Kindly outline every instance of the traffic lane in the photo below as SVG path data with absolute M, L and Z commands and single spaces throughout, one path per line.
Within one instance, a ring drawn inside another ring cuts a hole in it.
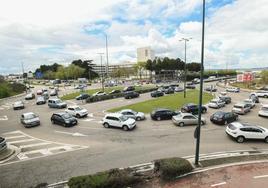
M 186 187 L 192 187 L 192 188 L 196 187 L 200 188 L 215 187 L 234 187 L 253 188 L 251 187 L 258 188 L 268 187 L 268 163 L 257 163 L 255 164 L 248 164 L 232 166 L 219 168 L 187 176 L 165 186 L 169 188 Z

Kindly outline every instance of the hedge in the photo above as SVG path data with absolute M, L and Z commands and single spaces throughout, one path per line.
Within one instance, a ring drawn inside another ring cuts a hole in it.
M 122 92 L 123 93 L 111 94 L 100 96 L 92 96 L 87 99 L 86 102 L 89 103 L 100 101 L 112 99 L 116 98 L 123 97 L 126 95 Z M 141 93 L 139 94 L 151 92 L 156 90 L 158 88 L 147 88 L 149 89 L 145 89 L 136 91 L 136 92 Z
M 161 179 L 166 180 L 170 180 L 174 179 L 178 176 L 191 172 L 193 169 L 193 168 L 189 161 L 185 159 L 181 158 L 169 158 L 165 159 L 161 159 L 154 161 L 155 167 L 154 171 L 159 173 Z
M 71 178 L 68 182 L 68 186 L 71 188 L 116 188 L 127 187 L 132 186 L 141 182 L 142 181 L 141 177 L 135 176 L 133 175 L 129 169 L 125 169 L 121 170 L 117 169 L 113 169 L 111 170 L 97 173 L 92 175 L 80 176 Z

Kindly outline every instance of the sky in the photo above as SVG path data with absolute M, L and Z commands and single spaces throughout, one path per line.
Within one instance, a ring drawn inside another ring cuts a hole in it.
M 42 64 L 58 63 L 68 65 L 75 59 L 92 59 L 97 64 L 101 63 L 98 53 L 105 52 L 105 34 L 108 38 L 109 54 L 109 63 L 114 64 L 122 63 L 126 61 L 136 62 L 136 51 L 137 47 L 151 46 L 157 57 L 184 58 L 184 43 L 179 40 L 183 38 L 192 38 L 187 44 L 187 62 L 200 62 L 202 18 L 202 0 L 101 0 L 95 1 L 87 0 L 0 0 L 0 74 L 17 73 L 22 72 L 22 62 L 26 71 L 33 71 Z M 262 0 L 254 1 L 250 0 L 206 0 L 205 49 L 204 62 L 206 68 L 212 69 L 268 67 L 268 0 Z

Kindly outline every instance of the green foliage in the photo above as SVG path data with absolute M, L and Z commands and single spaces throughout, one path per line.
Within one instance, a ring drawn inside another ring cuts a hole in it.
M 8 97 L 21 93 L 25 91 L 25 86 L 21 84 L 17 83 L 10 84 L 10 83 L 3 81 L 1 81 L 0 86 L 0 98 L 4 98 Z
M 264 70 L 260 73 L 261 81 L 263 84 L 268 84 L 268 70 Z
M 129 169 L 125 169 L 121 170 L 117 169 L 113 169 L 108 171 L 96 173 L 97 174 L 82 176 L 74 177 L 69 180 L 68 185 L 71 188 L 120 188 L 132 186 L 142 181 L 142 179 L 138 177 L 133 175 Z
M 193 169 L 193 168 L 189 161 L 185 159 L 175 157 L 177 158 L 171 158 L 156 160 L 154 164 L 155 164 L 155 172 L 158 172 L 160 176 L 163 180 L 170 180 L 174 179 L 178 176 L 191 172 Z
M 94 78 L 98 77 L 98 75 L 93 69 L 94 63 L 93 65 L 93 60 L 86 60 L 82 61 L 80 58 L 79 60 L 74 60 L 72 63 L 72 65 L 80 66 L 79 67 L 84 69 L 85 70 L 81 76 L 81 77 L 90 79 L 94 79 Z

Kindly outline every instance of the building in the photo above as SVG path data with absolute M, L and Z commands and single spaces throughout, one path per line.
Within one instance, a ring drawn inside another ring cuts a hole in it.
M 254 80 L 255 76 L 253 72 L 245 72 L 241 74 L 238 74 L 237 77 L 237 82 L 249 82 L 253 80 Z
M 141 47 L 143 48 L 138 48 L 137 51 L 137 62 L 145 62 L 150 59 L 153 60 L 155 59 L 155 54 L 153 50 L 152 51 L 151 47 Z

